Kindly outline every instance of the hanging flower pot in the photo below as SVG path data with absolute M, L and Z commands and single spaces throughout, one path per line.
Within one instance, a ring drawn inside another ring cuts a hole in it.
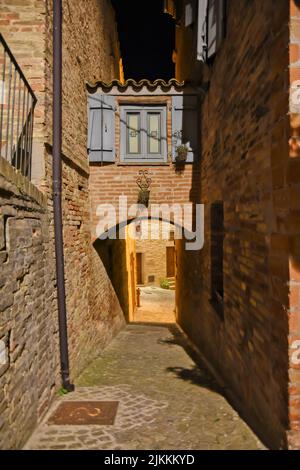
M 185 162 L 187 159 L 188 151 L 188 147 L 184 145 L 181 145 L 176 148 L 176 156 L 175 158 L 177 162 Z

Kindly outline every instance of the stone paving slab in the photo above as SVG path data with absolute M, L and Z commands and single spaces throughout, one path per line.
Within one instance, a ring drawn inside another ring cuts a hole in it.
M 175 291 L 173 290 L 163 289 L 157 286 L 140 286 L 140 302 L 141 306 L 137 308 L 134 317 L 134 322 L 155 323 L 175 323 Z
M 26 444 L 25 449 L 127 449 L 131 450 L 146 449 L 152 450 L 169 449 L 185 449 L 189 450 L 206 449 L 264 449 L 263 445 L 223 397 L 222 392 L 204 368 L 197 366 L 185 351 L 183 338 L 175 326 L 129 325 L 113 341 L 100 357 L 91 363 L 77 381 L 75 392 L 57 399 L 51 410 Z M 54 425 L 46 423 L 50 416 L 62 400 L 118 400 L 119 405 L 114 425 Z

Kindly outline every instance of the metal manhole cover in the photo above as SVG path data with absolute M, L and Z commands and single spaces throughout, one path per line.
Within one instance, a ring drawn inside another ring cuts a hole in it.
M 49 419 L 48 424 L 65 425 L 112 425 L 114 424 L 119 402 L 117 401 L 67 401 L 60 404 Z

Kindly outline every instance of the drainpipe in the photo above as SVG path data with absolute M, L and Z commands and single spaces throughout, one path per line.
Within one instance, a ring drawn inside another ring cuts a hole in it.
M 69 372 L 69 359 L 68 348 L 67 325 L 66 303 L 65 288 L 64 263 L 63 237 L 62 222 L 62 206 L 61 202 L 62 196 L 62 164 L 61 160 L 62 142 L 62 0 L 54 0 L 53 3 L 53 160 L 52 164 L 53 176 L 53 199 L 54 221 L 55 243 L 56 267 L 58 308 L 60 354 L 62 385 L 67 391 L 74 391 L 74 385 L 70 383 Z

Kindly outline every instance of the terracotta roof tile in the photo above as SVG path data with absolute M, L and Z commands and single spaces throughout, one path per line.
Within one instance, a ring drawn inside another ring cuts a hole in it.
M 180 82 L 175 79 L 170 79 L 168 82 L 162 79 L 158 79 L 152 82 L 146 79 L 143 79 L 139 81 L 135 81 L 134 79 L 128 79 L 123 83 L 118 80 L 113 80 L 110 82 L 101 81 L 97 81 L 94 83 L 87 83 L 86 85 L 89 92 L 95 92 L 99 88 L 105 92 L 109 92 L 113 87 L 117 87 L 119 91 L 126 91 L 130 87 L 135 91 L 141 91 L 144 87 L 151 91 L 155 91 L 159 86 L 164 92 L 169 91 L 173 87 L 177 89 L 182 89 L 184 86 L 184 82 Z

